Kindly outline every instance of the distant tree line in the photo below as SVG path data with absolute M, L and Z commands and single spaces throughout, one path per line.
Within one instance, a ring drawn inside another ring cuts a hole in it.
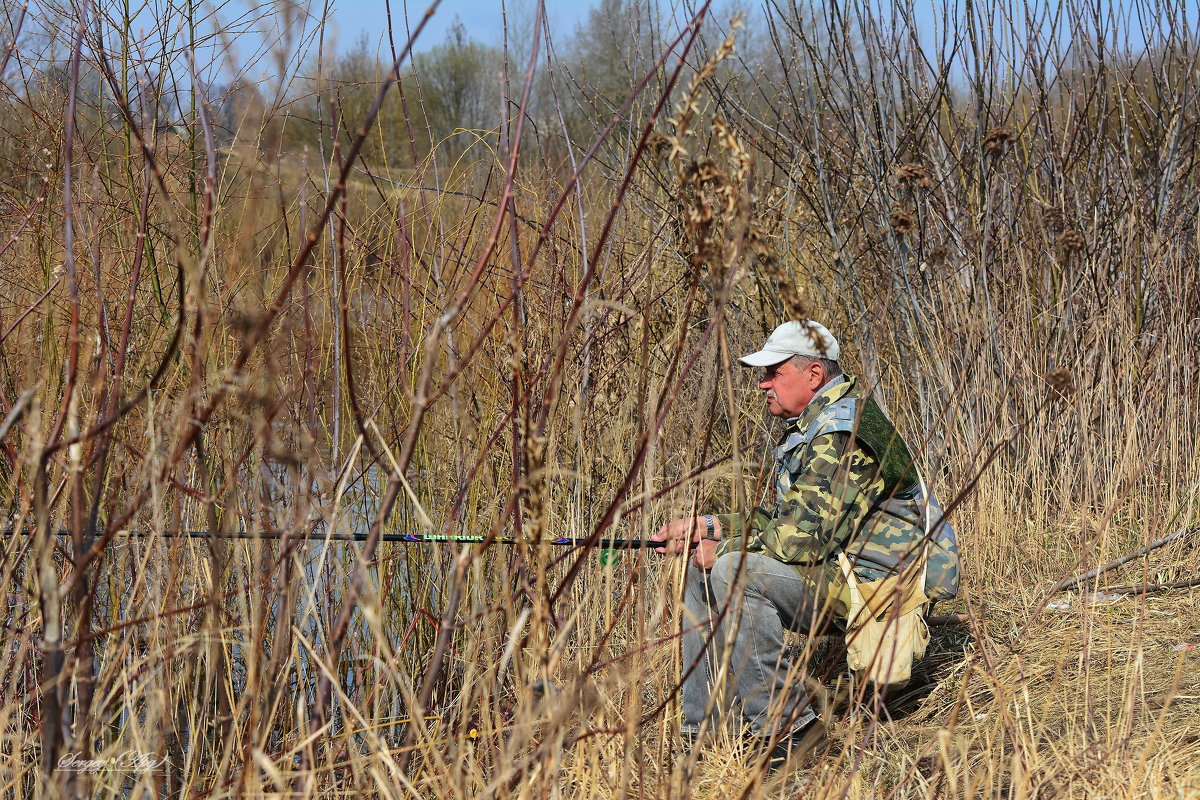
M 471 38 L 458 20 L 442 42 L 420 50 L 407 60 L 397 88 L 389 94 L 363 154 L 364 163 L 380 169 L 413 169 L 435 155 L 440 163 L 492 158 L 503 126 L 515 116 L 533 46 L 534 18 L 530 15 L 509 27 L 507 52 L 500 44 L 486 44 Z M 538 62 L 525 128 L 541 158 L 566 158 L 565 142 L 588 144 L 620 108 L 638 82 L 652 66 L 658 42 L 658 28 L 639 4 L 628 0 L 603 0 L 566 42 L 551 41 L 549 59 L 544 29 L 537 31 Z M 318 151 L 322 139 L 328 144 L 334 131 L 345 145 L 356 131 L 391 64 L 389 52 L 375 52 L 365 38 L 320 66 L 310 63 L 288 89 L 282 102 L 274 103 L 265 88 L 244 79 L 215 88 L 218 125 L 223 144 L 241 143 L 279 152 Z M 632 125 L 645 114 L 645 100 L 620 115 L 622 127 Z M 651 98 L 658 75 L 642 95 Z

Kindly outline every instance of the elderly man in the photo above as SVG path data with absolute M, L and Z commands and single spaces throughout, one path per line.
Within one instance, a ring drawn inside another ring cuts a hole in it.
M 681 693 L 684 737 L 693 740 L 711 714 L 724 714 L 761 742 L 775 768 L 815 730 L 816 714 L 784 646 L 784 628 L 810 633 L 859 616 L 854 600 L 876 587 L 918 586 L 917 602 L 904 606 L 909 612 L 926 598 L 952 597 L 957 588 L 957 551 L 953 535 L 919 477 L 908 449 L 890 421 L 854 378 L 842 374 L 837 340 L 819 323 L 790 321 L 776 328 L 760 351 L 739 359 L 741 365 L 763 369 L 761 384 L 770 413 L 785 420 L 783 433 L 775 452 L 775 503 L 747 514 L 710 515 L 674 520 L 651 537 L 663 543 L 658 552 L 691 554 L 685 587 L 684 678 Z

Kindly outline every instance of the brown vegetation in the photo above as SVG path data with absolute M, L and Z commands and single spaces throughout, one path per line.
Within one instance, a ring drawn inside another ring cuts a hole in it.
M 0 47 L 0 483 L 8 521 L 0 561 L 6 599 L 0 675 L 0 785 L 7 796 L 665 796 L 975 797 L 1200 796 L 1198 689 L 1200 619 L 1190 582 L 1191 534 L 1058 596 L 1063 581 L 1197 520 L 1200 332 L 1197 30 L 1167 3 L 1101 16 L 1073 2 L 1052 13 L 1014 3 L 918 23 L 905 7 L 836 2 L 818 10 L 771 2 L 727 39 L 728 18 L 703 5 L 690 20 L 660 20 L 635 3 L 606 0 L 572 43 L 555 43 L 537 10 L 496 49 L 456 36 L 412 56 L 398 7 L 382 61 L 363 46 L 338 57 L 292 2 L 265 11 L 287 20 L 273 81 L 259 85 L 204 66 L 249 40 L 202 3 L 145 31 L 103 4 L 72 14 L 6 5 Z M 939 634 L 921 680 L 887 712 L 846 703 L 835 674 L 824 674 L 833 733 L 818 764 L 777 778 L 746 767 L 734 732 L 723 731 L 700 763 L 678 752 L 678 561 L 550 546 L 549 537 L 646 536 L 668 517 L 753 503 L 765 488 L 772 431 L 752 381 L 731 365 L 784 317 L 819 318 L 841 336 L 848 369 L 874 385 L 953 511 L 965 555 L 964 630 Z M 463 546 L 380 542 L 382 532 L 437 531 L 486 537 Z M 62 770 L 63 759 L 109 759 L 135 750 L 155 763 Z M 252 541 L 171 536 L 168 531 L 274 531 Z

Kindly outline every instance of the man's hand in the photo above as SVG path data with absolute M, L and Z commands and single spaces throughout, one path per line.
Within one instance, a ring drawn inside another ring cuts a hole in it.
M 653 541 L 663 542 L 663 546 L 654 549 L 659 553 L 678 554 L 686 552 L 694 545 L 693 562 L 703 569 L 710 569 L 715 558 L 716 543 L 721 537 L 721 525 L 717 518 L 713 518 L 714 529 L 711 540 L 707 538 L 707 526 L 704 516 L 678 519 L 666 524 L 650 537 Z M 696 555 L 704 550 L 707 554 L 706 566 L 702 566 Z
M 692 564 L 698 568 L 706 572 L 712 569 L 716 559 L 716 552 L 719 542 L 712 540 L 701 540 L 693 549 L 691 557 Z

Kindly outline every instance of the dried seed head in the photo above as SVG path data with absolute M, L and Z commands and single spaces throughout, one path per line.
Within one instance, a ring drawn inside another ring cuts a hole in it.
M 1083 237 L 1078 231 L 1072 230 L 1066 230 L 1058 237 L 1058 243 L 1063 252 L 1067 254 L 1080 252 L 1085 249 L 1086 243 Z
M 688 223 L 694 231 L 706 225 L 712 220 L 713 214 L 711 205 L 707 198 L 703 196 L 698 196 L 692 205 L 687 208 Z
M 903 208 L 899 208 L 891 212 L 889 219 L 891 225 L 898 235 L 904 236 L 914 230 L 916 226 L 916 220 L 914 215 L 910 211 Z
M 522 416 L 518 418 L 524 445 L 522 453 L 523 472 L 519 487 L 522 491 L 520 500 L 524 516 L 525 526 L 531 538 L 537 540 L 545 526 L 545 503 L 547 488 L 544 468 L 546 445 L 546 437 L 535 432 L 527 419 Z
M 245 336 L 261 326 L 265 318 L 264 314 L 255 310 L 247 309 L 230 311 L 227 316 L 227 323 L 230 328 L 241 336 Z
M 995 158 L 1002 156 L 1016 141 L 1016 133 L 1010 128 L 1002 126 L 991 129 L 982 141 L 982 149 L 986 155 Z
M 656 156 L 663 156 L 671 149 L 671 143 L 669 138 L 660 132 L 654 131 L 647 137 L 647 149 Z
M 749 148 L 745 147 L 741 140 L 728 125 L 722 117 L 718 116 L 713 120 L 713 129 L 722 147 L 728 154 L 731 160 L 735 165 L 733 181 L 740 184 L 746 181 L 753 163 L 753 157 Z
M 724 174 L 713 160 L 705 158 L 695 164 L 695 180 L 702 186 L 707 184 L 724 183 Z
M 906 163 L 898 166 L 895 171 L 895 179 L 898 184 L 912 186 L 927 190 L 932 188 L 932 182 L 926 169 L 921 163 Z
M 1060 209 L 1048 209 L 1043 215 L 1042 219 L 1045 226 L 1050 230 L 1057 233 L 1063 231 L 1066 227 L 1065 215 Z
M 934 266 L 940 266 L 946 263 L 949 259 L 951 255 L 951 250 L 946 244 L 942 243 L 937 245 L 930 250 L 927 259 L 928 263 Z
M 790 321 L 803 321 L 808 319 L 809 315 L 806 305 L 793 284 L 789 281 L 777 280 L 776 285 L 781 301 Z
M 1058 367 L 1047 372 L 1044 378 L 1049 388 L 1051 398 L 1057 400 L 1066 400 L 1074 393 L 1076 388 L 1071 372 L 1066 367 Z

